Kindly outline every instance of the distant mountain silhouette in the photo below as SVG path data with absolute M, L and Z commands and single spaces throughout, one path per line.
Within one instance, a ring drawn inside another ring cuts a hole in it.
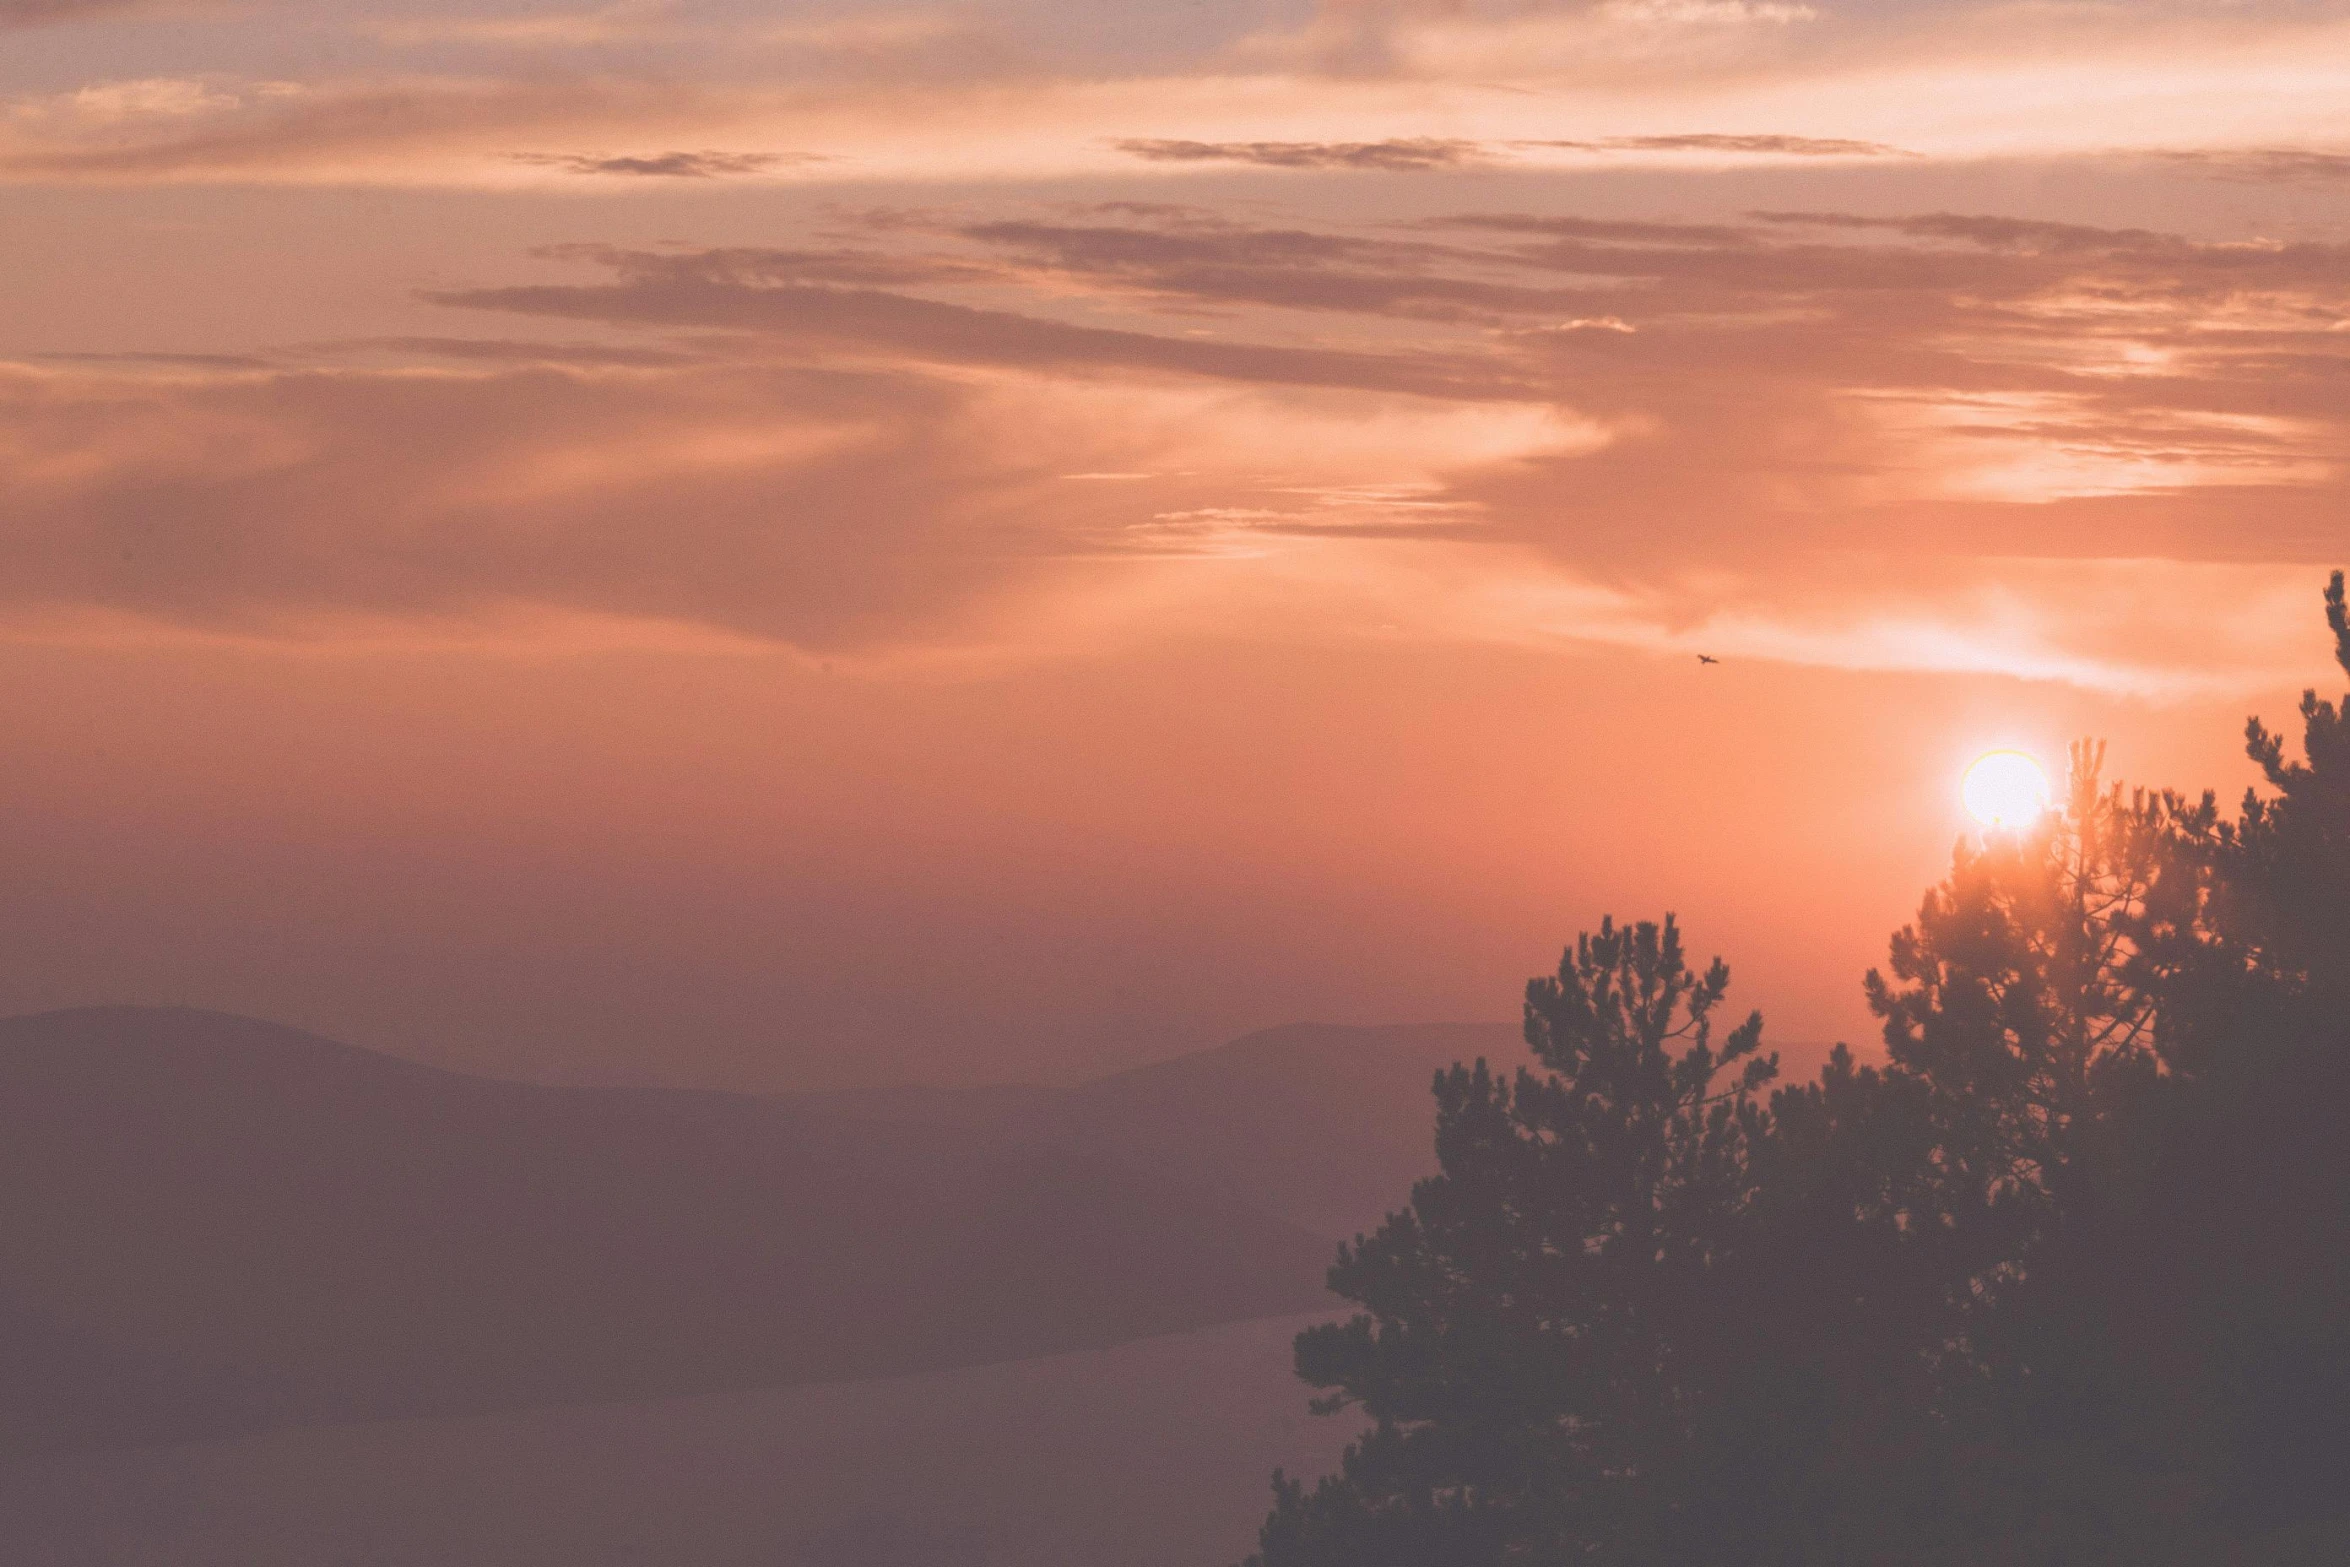
M 1167 1150 L 1143 1139 L 1114 1165 L 1084 1144 L 970 1135 L 912 1119 L 811 1113 L 811 1106 L 716 1092 L 542 1087 L 456 1075 L 255 1021 L 181 1008 L 86 1009 L 0 1021 L 0 1450 L 129 1445 L 290 1423 L 452 1413 L 904 1373 L 1085 1347 L 1320 1305 L 1324 1242 L 1195 1178 L 1221 1138 L 1162 1177 L 1148 1169 Z M 1183 1095 L 1116 1087 L 1147 1072 L 1090 1086 L 1106 1116 L 1172 1139 Z M 1251 1165 L 1295 1182 L 1291 1155 Z
M 1433 1172 L 1431 1079 L 1437 1070 L 1482 1056 L 1504 1070 L 1528 1060 L 1518 1023 L 1377 1026 L 1289 1025 L 1254 1033 L 1224 1046 L 1062 1089 L 1016 1088 L 866 1090 L 794 1096 L 788 1102 L 844 1118 L 958 1128 L 1004 1146 L 1074 1151 L 1136 1172 L 1242 1200 L 1325 1237 L 1350 1238 L 1407 1201 L 1413 1181 Z

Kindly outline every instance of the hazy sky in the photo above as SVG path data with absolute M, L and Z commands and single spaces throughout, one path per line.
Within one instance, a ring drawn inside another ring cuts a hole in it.
M 0 0 L 0 1008 L 169 999 L 261 1014 L 429 1058 L 518 1074 L 774 1085 L 1074 1075 L 1147 1060 L 1276 1022 L 1508 1017 L 1521 982 L 1598 915 L 1676 911 L 1786 1039 L 1866 1035 L 1857 981 L 1962 832 L 1956 777 L 1980 750 L 2103 735 L 2125 779 L 2241 788 L 2240 722 L 2326 677 L 2321 571 L 2350 554 L 2343 485 L 2350 371 L 2350 4 L 1681 0 L 549 5 Z

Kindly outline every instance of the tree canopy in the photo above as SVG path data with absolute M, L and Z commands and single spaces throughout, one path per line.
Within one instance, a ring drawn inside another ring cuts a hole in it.
M 2213 799 L 2106 785 L 2101 745 L 2076 744 L 2064 804 L 2031 830 L 1967 840 L 1865 983 L 1884 1051 L 1872 1065 L 1839 1046 L 1814 1081 L 1780 1085 L 1756 1014 L 1721 1032 L 1729 970 L 1690 964 L 1677 920 L 1601 923 L 1526 991 L 1524 1025 L 1537 1065 L 1504 1079 L 1478 1061 L 1435 1080 L 1437 1169 L 1377 1231 L 1342 1248 L 1329 1282 L 1357 1314 L 1299 1336 L 1296 1366 L 1324 1412 L 1355 1408 L 1369 1424 L 1337 1473 L 1310 1485 L 1280 1474 L 1254 1567 L 1480 1567 L 1484 1564 L 2079 1561 L 2211 1530 L 2244 1534 L 2325 1513 L 2350 1488 L 2350 986 L 2350 705 L 2303 696 L 2300 756 L 2255 718 L 2246 742 L 2266 781 L 2227 819 Z M 2337 659 L 2350 674 L 2350 614 L 2338 572 L 2324 594 Z

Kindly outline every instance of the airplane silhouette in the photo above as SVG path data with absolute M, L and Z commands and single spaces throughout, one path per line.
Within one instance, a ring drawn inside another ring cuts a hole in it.
M 1720 662 L 1718 659 L 1712 656 L 1700 653 L 1696 656 L 1701 665 L 1714 665 Z

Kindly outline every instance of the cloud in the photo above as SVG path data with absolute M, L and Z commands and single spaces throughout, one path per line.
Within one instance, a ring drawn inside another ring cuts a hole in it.
M 1120 139 L 1113 146 L 1148 161 L 1167 163 L 1237 163 L 1288 169 L 1417 172 L 1478 167 L 1507 161 L 1512 152 L 1535 150 L 1602 152 L 1725 154 L 1759 157 L 1834 158 L 1915 157 L 1888 144 L 1848 139 L 1776 135 L 1687 134 L 1616 137 L 1587 140 L 1514 140 L 1498 144 L 1451 138 L 1396 138 L 1372 142 L 1257 141 L 1213 142 L 1192 140 Z
M 88 365 L 117 365 L 188 369 L 225 370 L 264 369 L 272 367 L 272 360 L 259 355 L 128 351 L 104 352 L 48 352 L 31 356 L 35 361 Z
M 2250 244 L 1982 213 L 1764 212 L 1732 224 L 1497 210 L 1376 227 L 1241 219 L 1147 202 L 1006 212 L 829 213 L 803 244 L 762 247 L 557 246 L 538 259 L 588 271 L 580 281 L 435 289 L 426 301 L 510 324 L 473 336 L 381 338 L 273 349 L 260 363 L 56 361 L 17 373 L 0 420 L 0 508 L 23 523 L 0 548 L 0 605 L 89 605 L 183 624 L 271 628 L 324 616 L 482 616 L 514 604 L 826 648 L 890 649 L 1012 637 L 1128 603 L 1138 635 L 1210 567 L 1300 596 L 1300 635 L 1335 614 L 1329 584 L 1429 571 L 1432 549 L 1464 580 L 1555 578 L 1504 624 L 1454 626 L 1458 636 L 1578 637 L 1559 605 L 1614 605 L 1603 640 L 1665 646 L 1674 595 L 1743 608 L 1750 655 L 1871 667 L 1990 667 L 2107 684 L 2123 678 L 2086 653 L 1930 635 L 1932 608 L 1872 621 L 1853 606 L 1932 555 L 1941 561 L 2146 559 L 2210 564 L 2321 560 L 2350 546 L 2338 512 L 2350 347 L 2350 250 L 2323 244 Z M 524 318 L 594 333 L 531 341 Z M 1455 604 L 1500 616 L 1482 586 Z
M 621 250 L 572 251 L 614 270 L 618 280 L 602 285 L 510 287 L 430 291 L 421 296 L 433 303 L 471 309 L 654 327 L 745 331 L 807 353 L 882 354 L 901 361 L 1073 372 L 1137 372 L 1210 377 L 1257 384 L 1334 387 L 1467 399 L 1522 397 L 1527 389 L 1488 357 L 1449 353 L 1311 348 L 1243 341 L 1225 341 L 1095 326 L 869 288 L 823 286 L 769 279 L 767 253 L 737 250 L 667 255 Z M 784 277 L 790 277 L 791 255 L 783 253 Z
M 1819 550 L 1879 549 L 1890 534 L 1934 550 L 2234 559 L 2332 549 L 2334 456 L 2349 429 L 2336 390 L 2350 370 L 2350 251 L 2327 245 L 2251 246 L 1982 214 L 1763 213 L 1748 225 L 1666 223 L 1537 213 L 1482 213 L 1368 234 L 1137 212 L 1124 224 L 1010 219 L 899 231 L 934 248 L 943 237 L 980 245 L 993 260 L 958 260 L 936 248 L 902 256 L 900 286 L 950 288 L 973 276 L 1102 309 L 1234 312 L 1219 341 L 1056 320 L 872 288 L 811 286 L 808 277 L 878 273 L 879 257 L 867 252 L 569 253 L 618 274 L 604 286 L 444 293 L 445 303 L 653 327 L 752 331 L 778 353 L 888 357 L 1058 375 L 1147 372 L 1275 388 L 1341 388 L 1464 403 L 1545 400 L 1609 435 L 1605 441 L 1460 466 L 1438 500 L 1466 502 L 1455 533 L 1529 545 L 1569 569 L 1648 578 L 1678 570 L 1787 570 Z M 1407 353 L 1249 341 L 1249 312 L 1267 307 L 1437 327 Z M 1267 509 L 1262 495 L 1206 494 L 1160 512 Z M 1133 471 L 1105 460 L 1060 471 Z
M 614 45 L 727 46 L 789 51 L 798 58 L 818 57 L 829 70 L 858 61 L 888 60 L 903 65 L 924 63 L 924 56 L 960 48 L 967 60 L 987 49 L 987 36 L 974 19 L 937 12 L 911 11 L 877 15 L 842 15 L 781 20 L 732 19 L 706 8 L 670 4 L 663 0 L 619 0 L 594 9 L 499 15 L 428 14 L 369 18 L 356 24 L 363 35 L 402 48 L 453 44 L 495 49 L 597 48 Z
M 2350 152 L 2301 148 L 2249 148 L 2241 149 L 2197 149 L 2162 151 L 2151 154 L 2157 160 L 2194 169 L 2216 179 L 2250 183 L 2336 182 L 2350 178 Z
M 153 7 L 153 0 L 0 0 L 0 31 L 46 26 L 100 18 Z
M 1588 140 L 1514 141 L 1514 147 L 1606 152 L 1690 152 L 1809 158 L 1851 158 L 1914 157 L 1918 155 L 1881 142 L 1771 134 L 1681 134 L 1616 137 Z
M 1728 225 L 1592 218 L 1578 215 L 1563 216 L 1503 213 L 1469 213 L 1424 220 L 1418 226 L 1425 229 L 1466 229 L 1518 234 L 1540 234 L 1564 239 L 1637 245 L 1658 245 L 1715 248 L 1743 247 L 1757 241 L 1756 230 Z
M 989 429 L 994 411 L 967 390 L 903 376 L 739 367 L 595 373 L 536 367 L 445 373 L 312 371 L 152 382 L 0 374 L 0 498 L 12 519 L 1 604 L 17 611 L 82 604 L 213 631 L 278 635 L 355 616 L 490 616 L 509 604 L 711 626 L 822 648 L 937 635 L 1024 573 L 1021 563 L 1060 548 L 1047 485 Z
M 561 366 L 581 369 L 654 368 L 683 366 L 706 361 L 709 356 L 673 349 L 630 345 L 425 336 L 395 336 L 340 340 L 300 345 L 280 351 L 280 363 L 288 359 L 328 360 L 345 363 L 378 355 L 466 363 Z
M 1513 152 L 1538 151 L 1722 154 L 1757 157 L 1834 158 L 1912 157 L 1901 149 L 1880 142 L 1767 134 L 1741 135 L 1691 134 L 1617 137 L 1588 140 L 1514 140 L 1498 144 L 1453 138 L 1395 138 L 1371 142 L 1249 141 L 1219 142 L 1167 139 L 1121 139 L 1112 143 L 1120 150 L 1149 161 L 1165 163 L 1235 163 L 1287 169 L 1422 172 L 1479 167 L 1508 161 Z
M 803 153 L 732 153 L 720 151 L 673 152 L 645 155 L 570 154 L 527 152 L 510 154 L 514 161 L 590 176 L 642 176 L 701 179 L 755 174 L 783 166 L 825 161 L 822 155 Z
M 703 150 L 777 146 L 825 154 L 761 170 L 835 183 L 1084 176 L 1244 167 L 1326 176 L 1352 172 L 1485 173 L 1621 165 L 1712 170 L 1756 160 L 1817 165 L 2161 154 L 2202 133 L 2217 146 L 2310 150 L 2311 158 L 2242 158 L 2242 173 L 2315 171 L 2337 133 L 2334 82 L 2350 52 L 2350 30 L 2333 7 L 2176 6 L 2123 36 L 2082 6 L 1932 7 L 1891 26 L 1793 6 L 1620 2 L 1599 4 L 1331 5 L 1306 27 L 1231 50 L 1187 22 L 1063 30 L 1058 40 L 1027 21 L 968 23 L 932 11 L 768 26 L 701 11 L 636 6 L 455 21 L 446 40 L 414 34 L 426 53 L 356 30 L 331 69 L 298 70 L 238 28 L 202 74 L 209 107 L 176 118 L 107 118 L 52 92 L 0 102 L 0 173 L 19 180 L 149 182 L 242 179 L 507 187 L 531 178 L 569 179 L 598 166 L 693 169 Z M 602 53 L 531 54 L 529 30 Z M 98 61 L 75 74 L 105 91 Z M 1134 40 L 1101 54 L 1103 30 Z M 1733 128 L 1631 132 L 1629 126 Z
M 948 255 L 895 252 L 875 248 L 833 245 L 825 248 L 734 247 L 682 250 L 672 257 L 656 257 L 591 242 L 543 246 L 532 253 L 542 259 L 582 262 L 626 271 L 645 268 L 665 271 L 688 270 L 745 284 L 828 284 L 891 287 L 1004 282 L 1004 270 L 973 258 Z M 885 224 L 919 233 L 931 224 Z
M 120 366 L 0 370 L 0 624 L 56 626 L 88 612 L 215 637 L 380 642 L 402 622 L 435 645 L 463 626 L 557 626 L 569 639 L 600 623 L 633 645 L 730 639 L 885 658 L 937 649 L 1049 645 L 1064 614 L 1097 615 L 1104 596 L 1153 589 L 1149 562 L 1170 549 L 1158 513 L 1249 505 L 1291 516 L 1289 532 L 1329 538 L 1436 532 L 1474 508 L 1438 494 L 1445 471 L 1605 440 L 1541 404 L 1459 404 L 1388 394 L 1022 375 L 974 381 L 905 367 L 846 370 L 735 360 L 565 365 L 538 345 L 487 342 L 488 353 L 449 368 L 181 369 L 160 379 Z M 1071 484 L 1065 474 L 1131 474 L 1117 486 Z
M 1438 271 L 1437 263 L 1482 260 L 1458 248 L 1423 242 L 1191 221 L 1162 225 L 1066 224 L 1015 220 L 966 225 L 960 235 L 1012 253 L 1014 262 L 1173 303 L 1222 306 L 1259 305 L 1293 310 L 1410 316 L 1433 321 L 1500 320 L 1516 314 L 1570 308 L 1580 296 L 1575 291 Z
M 345 170 L 418 157 L 494 158 L 510 166 L 513 141 L 557 128 L 674 114 L 679 95 L 674 89 L 617 82 L 493 81 L 428 80 L 329 87 L 274 81 L 237 84 L 168 80 L 101 83 L 50 99 L 18 104 L 0 123 L 16 122 L 14 142 L 0 141 L 0 171 L 41 178 L 142 180 L 234 176 L 281 170 Z
M 1811 6 L 1767 0 L 1323 0 L 1305 26 L 1267 31 L 1242 46 L 1243 57 L 1337 73 L 1379 73 L 1421 78 L 1508 78 L 1532 73 L 1566 75 L 1594 82 L 1722 69 L 1797 27 L 1819 21 L 1822 13 Z
M 532 47 L 586 47 L 643 40 L 663 33 L 664 5 L 653 3 L 620 3 L 588 11 L 544 11 L 519 15 L 422 15 L 374 17 L 358 24 L 365 34 L 397 47 L 450 43 Z
M 1474 142 L 1429 138 L 1401 138 L 1370 142 L 1207 142 L 1187 140 L 1120 139 L 1113 144 L 1121 150 L 1148 161 L 1170 163 L 1228 162 L 1295 169 L 1413 172 L 1457 168 L 1485 161 L 1487 152 Z
M 1741 570 L 1802 550 L 1868 548 L 1907 517 L 1934 516 L 1939 548 L 2039 552 L 2051 537 L 2091 552 L 2234 558 L 2254 545 L 2230 518 L 2256 508 L 2296 551 L 2330 535 L 2333 435 L 2344 423 L 2330 389 L 2350 366 L 2336 323 L 2350 310 L 2350 270 L 2341 246 L 2216 244 L 2147 231 L 1952 213 L 1883 216 L 1771 212 L 1746 225 L 1684 224 L 1492 212 L 1418 223 L 1414 242 L 1243 227 L 994 223 L 964 231 L 1069 276 L 1179 304 L 1263 305 L 1490 324 L 1485 351 L 1518 385 L 1533 384 L 1622 434 L 1593 454 L 1535 459 L 1460 478 L 1486 537 L 1524 539 L 1585 568 L 1652 573 L 1677 556 Z
M 1884 230 L 1916 238 L 1956 241 L 1988 248 L 2057 253 L 2082 253 L 2153 250 L 2181 256 L 2195 248 L 2179 237 L 2141 229 L 2119 230 L 2074 224 L 1998 216 L 1943 213 L 1897 217 L 1865 216 L 1832 212 L 1758 211 L 1749 216 L 1771 224 L 1855 230 Z

